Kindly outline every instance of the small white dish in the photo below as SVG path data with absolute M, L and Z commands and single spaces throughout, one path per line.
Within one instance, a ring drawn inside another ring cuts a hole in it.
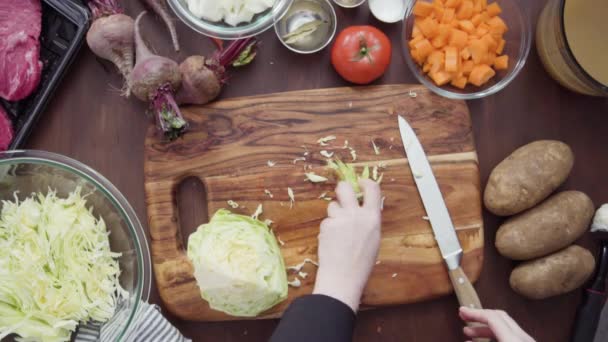
M 407 4 L 412 0 L 369 0 L 368 3 L 371 12 L 376 19 L 385 23 L 395 23 L 403 20 L 407 6 Z

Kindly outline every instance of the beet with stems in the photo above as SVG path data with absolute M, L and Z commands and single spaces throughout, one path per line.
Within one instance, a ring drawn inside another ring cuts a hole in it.
M 86 40 L 89 47 L 96 56 L 111 61 L 118 69 L 126 81 L 128 79 L 133 68 L 134 48 L 134 22 L 132 18 L 122 13 L 123 12 L 115 0 L 91 0 L 88 4 L 93 14 L 94 20 L 87 33 Z
M 216 53 L 213 57 L 209 58 L 202 56 L 193 56 L 189 57 L 181 63 L 179 67 L 182 77 L 182 82 L 181 87 L 176 95 L 177 102 L 181 104 L 205 104 L 211 101 L 217 97 L 221 91 L 223 85 L 226 81 L 226 68 L 231 65 L 237 67 L 249 64 L 254 58 L 256 54 L 256 49 L 258 41 L 254 37 L 237 40 L 233 42 L 226 48 Z
M 129 82 L 129 86 L 132 92 L 138 99 L 150 103 L 150 109 L 155 118 L 158 129 L 168 138 L 172 140 L 182 135 L 185 131 L 188 125 L 186 121 L 183 117 L 173 97 L 174 91 L 179 88 L 182 80 L 178 64 L 171 59 L 153 54 L 148 48 L 142 38 L 140 30 L 140 24 L 141 18 L 147 13 L 144 11 L 136 18 L 135 25 L 136 63 L 130 75 Z
M 165 0 L 143 0 L 143 2 L 149 6 L 164 22 L 170 34 L 175 51 L 179 51 L 180 49 L 178 38 L 175 25 L 173 21 L 168 12 L 167 6 Z

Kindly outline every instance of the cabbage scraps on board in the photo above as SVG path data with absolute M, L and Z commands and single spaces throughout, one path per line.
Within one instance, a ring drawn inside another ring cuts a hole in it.
M 129 294 L 120 287 L 118 278 L 120 273 L 118 261 L 120 254 L 111 252 L 105 222 L 101 219 L 96 219 L 86 205 L 86 200 L 81 196 L 79 187 L 66 198 L 60 198 L 52 191 L 45 195 L 38 193 L 22 201 L 3 201 L 0 216 L 0 340 L 13 333 L 21 336 L 17 340 L 53 342 L 68 341 L 79 323 L 91 321 L 106 322 L 113 316 L 119 296 L 124 298 Z
M 258 220 L 247 216 L 234 214 L 225 209 L 220 209 L 214 215 L 209 223 L 201 225 L 188 239 L 188 256 L 194 265 L 194 274 L 201 292 L 202 298 L 208 301 L 211 308 L 234 316 L 253 317 L 281 302 L 287 297 L 288 288 L 284 262 L 276 238 L 268 226 Z

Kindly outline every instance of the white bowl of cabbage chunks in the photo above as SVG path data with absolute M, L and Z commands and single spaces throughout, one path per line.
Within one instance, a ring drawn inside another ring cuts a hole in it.
M 145 235 L 137 216 L 122 194 L 105 178 L 84 164 L 60 155 L 39 151 L 8 151 L 0 154 L 0 341 L 6 337 L 30 341 L 71 341 L 84 324 L 94 324 L 98 327 L 112 327 L 112 334 L 120 340 L 134 329 L 140 303 L 148 300 L 151 282 L 150 257 Z
M 280 20 L 287 12 L 293 0 L 168 0 L 169 5 L 181 20 L 195 31 L 214 38 L 231 40 L 249 37 L 257 35 L 272 27 L 276 21 Z

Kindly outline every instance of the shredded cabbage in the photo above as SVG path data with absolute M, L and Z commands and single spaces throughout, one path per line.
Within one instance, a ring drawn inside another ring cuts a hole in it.
M 281 302 L 287 297 L 287 280 L 284 262 L 276 238 L 270 229 L 264 223 L 250 217 L 234 214 L 227 210 L 221 208 L 214 215 L 209 223 L 202 225 L 188 239 L 188 256 L 194 265 L 195 275 L 202 297 L 209 302 L 211 308 L 234 316 L 253 317 Z
M 128 294 L 120 287 L 118 279 L 120 272 L 117 258 L 120 254 L 111 252 L 105 223 L 101 218 L 97 220 L 87 206 L 79 187 L 66 198 L 59 198 L 53 190 L 45 194 L 35 194 L 22 201 L 3 201 L 0 216 L 0 340 L 11 333 L 19 334 L 18 341 L 69 341 L 71 334 L 80 322 L 94 321 L 105 322 L 113 316 L 118 298 Z

